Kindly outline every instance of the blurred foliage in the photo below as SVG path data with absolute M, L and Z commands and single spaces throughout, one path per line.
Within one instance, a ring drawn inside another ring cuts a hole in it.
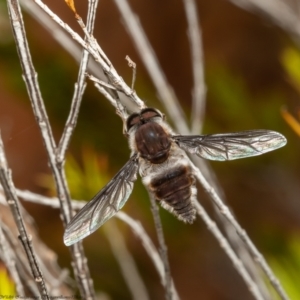
M 257 128 L 259 126 L 263 126 L 279 130 L 280 116 L 277 109 L 284 103 L 285 99 L 283 92 L 278 89 L 272 89 L 262 90 L 255 95 L 252 95 L 245 81 L 239 74 L 235 74 L 228 66 L 214 63 L 208 67 L 207 74 L 208 100 L 207 104 L 208 108 L 209 118 L 206 118 L 206 125 L 213 126 L 209 133 L 214 133 L 219 130 L 226 131 L 238 131 Z
M 208 92 L 207 109 L 207 115 L 205 119 L 204 128 L 203 132 L 207 134 L 230 132 L 263 128 L 266 129 L 271 129 L 285 134 L 284 129 L 284 123 L 280 114 L 279 109 L 285 102 L 285 96 L 281 88 L 260 90 L 254 96 L 245 81 L 239 74 L 235 73 L 226 65 L 214 63 L 208 64 L 206 75 L 206 79 Z M 209 162 L 216 168 L 228 173 L 228 165 L 233 166 L 239 166 L 246 165 L 250 166 L 263 167 L 262 162 L 268 160 L 272 155 L 276 155 L 276 152 L 266 155 L 247 159 L 221 163 L 215 162 Z M 290 151 L 288 156 L 291 160 L 295 159 L 294 154 Z M 284 151 L 292 150 L 291 148 L 287 149 L 284 148 Z
M 288 78 L 291 84 L 300 92 L 300 51 L 292 46 L 288 46 L 290 47 L 285 48 L 282 54 L 281 58 L 281 62 L 288 76 Z
M 3 297 L 4 300 L 6 296 L 8 300 L 9 299 L 13 299 L 16 293 L 15 292 L 15 288 L 14 284 L 8 275 L 7 270 L 2 266 L 0 266 L 0 297 Z
M 300 289 L 298 284 L 300 276 L 300 239 L 299 234 L 295 233 L 293 234 L 289 234 L 285 239 L 285 253 L 283 253 L 277 257 L 271 254 L 268 255 L 268 260 L 272 268 L 279 278 L 285 288 L 292 299 L 300 299 Z M 298 93 L 300 97 L 300 51 L 292 46 L 284 48 L 281 58 L 282 65 L 287 75 L 288 80 Z M 300 136 L 300 110 L 296 111 L 297 118 L 288 112 L 287 108 L 282 108 L 281 112 L 284 119 L 294 132 Z
M 208 97 L 212 97 L 212 102 L 208 101 L 208 105 L 213 104 L 211 111 L 214 117 L 208 118 L 208 122 L 219 123 L 226 123 L 228 128 L 231 128 L 237 124 L 240 125 L 244 123 L 250 126 L 254 123 L 250 113 L 251 109 L 251 103 L 250 96 L 243 80 L 240 76 L 235 76 L 226 66 L 217 64 L 210 67 L 207 71 L 207 75 Z M 222 130 L 226 131 L 226 127 Z
M 98 191 L 109 181 L 108 172 L 108 160 L 106 154 L 99 155 L 92 146 L 82 146 L 80 163 L 71 153 L 67 154 L 65 166 L 66 175 L 72 199 L 80 200 L 87 199 Z M 52 175 L 46 173 L 37 175 L 36 181 L 38 185 L 47 189 L 50 195 L 55 196 L 55 186 Z
M 294 235 L 290 235 L 286 240 L 286 251 L 282 255 L 278 255 L 270 254 L 267 256 L 267 260 L 280 281 L 286 290 L 291 299 L 300 299 L 300 290 L 299 286 L 300 270 L 300 241 L 299 234 L 295 233 Z
M 107 156 L 103 154 L 99 155 L 92 147 L 85 146 L 82 150 L 81 160 L 82 164 L 81 166 L 71 154 L 67 155 L 66 167 L 65 169 L 72 197 L 76 199 L 85 199 L 89 197 L 97 192 L 109 181 L 108 173 L 108 161 Z

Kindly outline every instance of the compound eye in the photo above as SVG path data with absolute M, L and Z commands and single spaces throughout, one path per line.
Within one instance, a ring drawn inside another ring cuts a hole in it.
M 128 130 L 137 124 L 141 123 L 140 122 L 140 115 L 136 113 L 133 114 L 128 117 L 126 124 L 127 130 L 128 131 L 130 131 Z
M 144 121 L 148 121 L 153 118 L 156 117 L 162 117 L 160 113 L 156 110 L 152 108 L 148 108 L 144 109 L 141 113 L 142 118 Z

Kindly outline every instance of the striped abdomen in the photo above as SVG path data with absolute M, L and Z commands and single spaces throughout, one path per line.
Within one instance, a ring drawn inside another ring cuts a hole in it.
M 194 207 L 193 202 L 196 196 L 195 179 L 191 172 L 189 167 L 182 165 L 180 165 L 173 168 L 166 170 L 153 178 L 150 183 L 150 189 L 154 194 L 156 198 L 160 202 L 163 207 L 171 212 L 175 215 L 181 220 L 185 222 L 191 223 L 195 220 L 196 212 Z

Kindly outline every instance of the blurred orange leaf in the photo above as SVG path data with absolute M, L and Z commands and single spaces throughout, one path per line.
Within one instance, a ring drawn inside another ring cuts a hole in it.
M 72 0 L 65 0 L 66 3 L 72 11 L 76 14 L 77 14 L 75 7 L 74 1 Z
M 300 136 L 300 125 L 299 121 L 298 121 L 284 108 L 282 108 L 281 111 L 281 113 L 284 119 L 288 124 L 296 133 L 296 134 Z

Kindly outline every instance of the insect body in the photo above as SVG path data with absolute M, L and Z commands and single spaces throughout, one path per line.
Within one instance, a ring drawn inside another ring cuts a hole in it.
M 129 145 L 132 151 L 130 159 L 108 184 L 89 202 L 80 210 L 67 226 L 64 237 L 65 244 L 69 246 L 77 242 L 92 233 L 121 209 L 131 194 L 138 170 L 146 188 L 164 208 L 171 212 L 180 220 L 191 223 L 196 219 L 196 212 L 194 205 L 197 193 L 195 185 L 195 178 L 186 152 L 206 159 L 222 161 L 236 159 L 258 155 L 280 148 L 286 144 L 286 140 L 284 136 L 276 132 L 267 130 L 253 130 L 234 133 L 206 135 L 176 135 L 164 120 L 164 116 L 157 110 L 152 108 L 146 108 L 137 113 L 133 113 L 127 120 L 126 128 L 129 139 Z
M 160 203 L 165 208 L 177 216 L 180 220 L 191 223 L 194 221 L 196 212 L 192 203 L 196 198 L 195 178 L 192 173 L 186 153 L 181 149 L 177 145 L 172 139 L 173 133 L 169 126 L 165 123 L 161 114 L 156 110 L 149 108 L 144 110 L 139 114 L 134 114 L 129 117 L 127 122 L 127 126 L 130 138 L 130 147 L 133 153 L 139 153 L 139 172 L 144 184 Z

